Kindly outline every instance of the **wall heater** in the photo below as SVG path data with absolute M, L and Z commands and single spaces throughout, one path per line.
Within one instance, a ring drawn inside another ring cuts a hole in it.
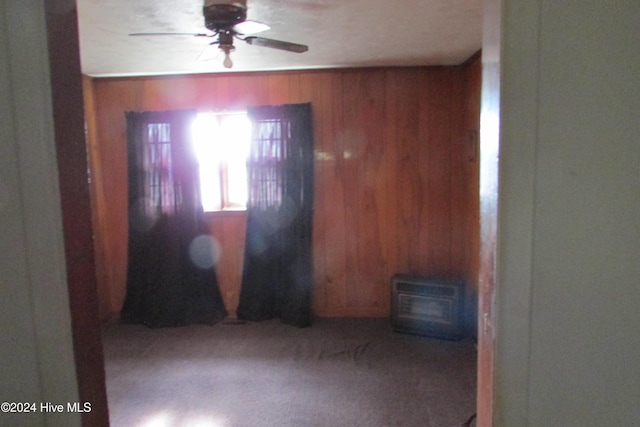
M 464 286 L 462 283 L 423 277 L 404 275 L 395 275 L 392 279 L 392 304 L 391 321 L 394 331 L 417 334 L 432 337 L 453 340 L 462 339 L 464 330 L 463 325 Z

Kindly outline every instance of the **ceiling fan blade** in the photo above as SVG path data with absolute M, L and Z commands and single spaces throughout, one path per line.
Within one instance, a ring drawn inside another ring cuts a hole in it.
M 244 35 L 249 34 L 253 34 L 264 31 L 269 30 L 270 26 L 261 22 L 248 20 L 243 21 L 237 24 L 232 27 L 233 31 L 239 34 Z
M 173 36 L 184 36 L 205 37 L 212 37 L 216 35 L 214 34 L 200 33 L 179 33 L 159 32 L 155 32 L 151 33 L 130 33 L 129 36 L 168 36 L 166 35 Z
M 300 44 L 266 38 L 262 37 L 251 36 L 244 39 L 248 44 L 272 48 L 297 53 L 302 53 L 308 51 L 308 46 Z
M 218 58 L 220 54 L 220 51 L 218 46 L 218 42 L 214 42 L 207 45 L 202 51 L 196 60 L 199 62 L 204 62 L 213 60 Z

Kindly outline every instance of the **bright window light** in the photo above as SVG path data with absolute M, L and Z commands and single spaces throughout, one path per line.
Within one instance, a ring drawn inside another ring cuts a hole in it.
M 246 209 L 247 195 L 247 178 L 246 163 L 249 151 L 251 132 L 251 123 L 245 113 L 199 113 L 193 124 L 193 137 L 196 155 L 199 162 L 201 195 L 204 212 Z

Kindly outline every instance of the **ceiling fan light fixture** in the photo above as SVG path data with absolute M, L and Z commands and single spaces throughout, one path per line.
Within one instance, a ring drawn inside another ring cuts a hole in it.
M 228 69 L 232 68 L 233 66 L 233 61 L 231 60 L 230 53 L 235 49 L 234 46 L 230 45 L 220 45 L 220 50 L 225 53 L 224 54 L 223 66 Z
M 225 52 L 225 57 L 223 61 L 223 66 L 228 69 L 232 68 L 233 67 L 233 63 L 230 56 L 229 52 Z

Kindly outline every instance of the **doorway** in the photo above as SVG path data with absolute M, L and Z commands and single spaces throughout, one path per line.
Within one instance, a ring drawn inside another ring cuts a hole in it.
M 82 84 L 79 69 L 79 53 L 77 37 L 77 25 L 73 1 L 57 0 L 47 4 L 49 43 L 52 61 L 51 79 L 54 96 L 54 116 L 56 128 L 56 141 L 61 181 L 68 180 L 68 186 L 62 186 L 63 210 L 66 224 L 67 258 L 69 266 L 75 272 L 69 275 L 69 291 L 72 302 L 73 330 L 76 353 L 76 365 L 81 399 L 96 402 L 91 413 L 92 421 L 84 420 L 87 425 L 108 425 L 108 418 L 95 284 L 95 265 L 88 253 L 93 254 L 92 246 L 91 211 L 85 207 L 90 206 L 88 184 L 86 180 L 86 148 L 78 145 L 68 146 L 68 136 L 73 134 L 76 141 L 84 140 L 83 105 L 81 93 Z M 488 426 L 492 425 L 493 389 L 493 357 L 494 329 L 493 300 L 495 274 L 495 248 L 497 232 L 497 155 L 493 161 L 480 166 L 490 173 L 486 175 L 493 178 L 480 184 L 487 190 L 481 197 L 482 243 L 479 307 L 478 426 Z M 499 86 L 499 57 L 496 62 L 485 64 L 483 88 L 483 113 L 490 113 L 499 118 L 498 90 Z M 492 28 L 491 35 L 499 34 L 501 4 L 499 0 L 485 0 L 485 33 L 488 27 Z M 481 136 L 482 155 L 487 147 L 497 147 L 498 134 L 483 129 Z M 498 50 L 500 40 L 486 35 L 483 47 L 485 53 Z M 78 64 L 77 73 L 69 73 L 69 63 Z M 71 247 L 76 241 L 82 241 L 89 246 Z M 487 136 L 496 139 L 490 145 Z M 71 223 L 84 225 L 71 227 Z M 61 149 L 73 150 L 68 152 Z

